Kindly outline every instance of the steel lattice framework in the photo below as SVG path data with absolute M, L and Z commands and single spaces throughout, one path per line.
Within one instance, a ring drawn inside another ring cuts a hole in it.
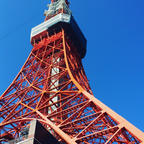
M 38 42 L 33 44 L 33 48 L 27 60 L 17 76 L 10 86 L 0 98 L 0 143 L 2 144 L 10 140 L 18 138 L 20 132 L 23 128 L 28 127 L 31 120 L 38 119 L 61 143 L 74 144 L 112 144 L 135 144 L 144 143 L 144 134 L 139 130 L 123 118 L 117 114 L 94 97 L 89 85 L 87 78 L 84 71 L 78 49 L 73 43 L 71 37 L 62 26 L 59 31 L 53 29 L 50 35 L 47 32 L 47 36 L 41 38 Z

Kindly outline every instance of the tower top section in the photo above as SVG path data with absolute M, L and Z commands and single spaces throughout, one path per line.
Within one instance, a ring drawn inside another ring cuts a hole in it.
M 46 17 L 45 21 L 46 20 L 47 20 L 51 18 L 60 13 L 68 14 L 71 15 L 71 10 L 69 8 L 69 4 L 68 0 L 51 0 L 51 2 L 52 3 L 48 4 L 48 10 L 45 10 L 44 14 Z
M 48 4 L 48 10 L 45 10 L 45 13 L 44 13 L 46 17 L 44 22 L 37 26 L 33 28 L 32 27 L 31 36 L 31 41 L 32 45 L 39 43 L 41 40 L 51 36 L 59 32 L 63 29 L 65 31 L 65 35 L 67 35 L 67 39 L 71 40 L 72 41 L 71 43 L 76 47 L 80 57 L 83 59 L 86 53 L 86 47 L 87 43 L 86 39 L 83 34 L 76 22 L 69 7 L 69 3 L 68 0 L 51 0 L 51 2 L 52 3 Z

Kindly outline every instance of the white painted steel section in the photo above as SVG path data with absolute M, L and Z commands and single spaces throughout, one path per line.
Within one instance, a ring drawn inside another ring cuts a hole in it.
M 57 79 L 53 79 L 52 78 L 51 83 L 53 83 L 51 87 L 51 91 L 56 92 L 58 91 L 58 88 L 54 88 L 59 86 L 59 80 Z M 60 70 L 59 68 L 55 67 L 53 67 L 51 71 L 51 75 L 52 77 L 58 74 L 59 74 Z M 54 103 L 58 101 L 59 99 L 59 97 L 57 96 L 53 98 L 51 103 L 51 101 L 48 103 L 52 104 L 54 101 Z M 57 59 L 57 61 L 54 57 L 53 59 L 53 63 L 59 63 L 60 62 L 60 58 Z M 51 106 L 51 108 L 54 112 L 57 108 L 56 105 L 52 105 L 54 106 Z M 49 110 L 48 113 L 51 113 L 51 110 Z M 54 95 L 50 95 L 50 97 L 52 96 Z
M 65 0 L 57 0 L 57 1 L 50 4 L 48 4 L 48 10 L 45 10 L 44 14 L 46 17 L 49 16 L 57 14 L 60 9 L 63 9 L 64 10 L 66 14 L 71 14 L 72 13 L 68 6 L 69 5 L 67 5 Z

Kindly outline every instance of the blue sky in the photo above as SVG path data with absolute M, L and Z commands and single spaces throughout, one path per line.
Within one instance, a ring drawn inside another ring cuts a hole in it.
M 88 42 L 87 51 L 87 55 L 83 60 L 83 64 L 92 89 L 95 96 L 97 98 L 103 102 L 119 114 L 121 115 L 137 127 L 144 131 L 144 16 L 144 0 L 94 0 L 90 2 L 90 0 L 71 0 L 71 9 L 76 20 L 86 37 Z M 8 87 L 21 68 L 29 54 L 32 48 L 30 41 L 30 34 L 31 28 L 43 22 L 44 18 L 43 13 L 46 8 L 47 0 L 1 0 L 0 3 L 0 75 L 0 95 Z

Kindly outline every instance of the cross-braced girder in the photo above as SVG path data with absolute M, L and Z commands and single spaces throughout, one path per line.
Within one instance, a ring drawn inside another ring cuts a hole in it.
M 80 57 L 75 46 L 72 42 L 68 34 L 63 29 L 59 32 L 55 32 L 55 35 L 44 37 L 39 43 L 35 43 L 31 53 L 18 75 L 9 87 L 0 98 L 0 143 L 2 144 L 13 139 L 20 137 L 20 133 L 25 127 L 29 127 L 29 123 L 34 119 L 39 120 L 47 129 L 50 132 L 63 143 L 74 144 L 112 144 L 138 144 L 144 142 L 144 138 L 143 133 L 128 122 L 99 101 L 93 95 L 83 68 Z

